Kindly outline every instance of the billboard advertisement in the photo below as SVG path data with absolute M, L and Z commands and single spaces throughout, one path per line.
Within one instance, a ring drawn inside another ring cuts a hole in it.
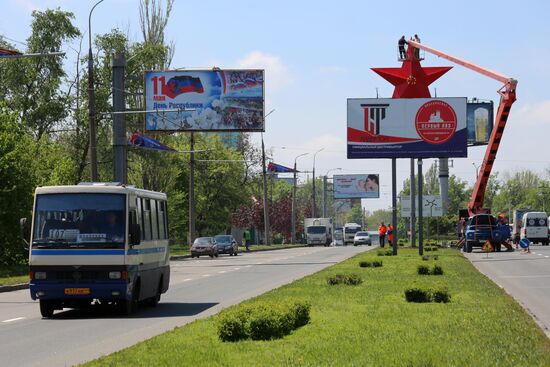
M 481 145 L 488 144 L 489 138 L 492 132 L 493 126 L 493 101 L 488 102 L 471 102 L 467 103 L 467 118 L 468 140 L 467 138 L 468 145 Z
M 370 99 L 347 99 L 347 159 L 376 158 L 428 158 L 467 157 L 466 98 L 460 97 L 450 98 Z
M 334 199 L 373 198 L 379 198 L 379 175 L 375 174 L 359 174 L 355 175 L 333 175 L 333 183 Z
M 427 195 L 423 195 L 422 201 L 423 205 L 423 217 L 441 217 L 443 214 L 442 200 L 441 196 Z M 411 201 L 410 197 L 401 197 L 401 217 L 411 217 Z M 418 195 L 415 198 L 415 215 L 418 216 Z
M 145 129 L 152 131 L 264 131 L 264 70 L 214 70 L 192 71 L 153 71 L 145 72 Z

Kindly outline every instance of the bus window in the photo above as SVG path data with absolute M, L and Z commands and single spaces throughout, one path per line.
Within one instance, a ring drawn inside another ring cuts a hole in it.
M 151 217 L 151 239 L 155 240 L 160 238 L 159 237 L 158 229 L 157 208 L 157 201 L 153 199 L 150 200 L 151 210 L 150 209 Z
M 159 234 L 159 238 L 161 239 L 165 239 L 167 238 L 166 234 L 165 217 L 165 211 L 164 206 L 165 202 L 163 201 L 159 201 L 157 205 L 158 210 L 158 214 Z
M 150 200 L 148 199 L 142 198 L 142 220 L 143 234 L 144 232 L 143 239 L 146 240 L 150 240 L 152 239 L 151 234 L 151 219 Z

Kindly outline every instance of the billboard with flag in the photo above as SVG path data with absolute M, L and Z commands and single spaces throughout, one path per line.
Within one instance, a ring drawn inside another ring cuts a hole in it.
M 446 98 L 355 99 L 347 99 L 347 155 L 348 159 L 365 158 L 426 158 L 467 157 L 466 98 L 458 97 Z
M 145 129 L 152 131 L 264 131 L 264 70 L 201 70 L 195 71 L 185 70 L 183 71 L 150 71 L 145 73 Z

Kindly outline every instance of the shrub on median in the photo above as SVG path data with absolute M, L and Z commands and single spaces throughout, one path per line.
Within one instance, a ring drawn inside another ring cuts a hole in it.
M 362 283 L 363 281 L 358 275 L 354 274 L 336 274 L 338 275 L 331 276 L 327 278 L 327 283 L 330 285 L 346 284 L 347 285 L 357 285 Z
M 359 261 L 359 266 L 364 268 L 367 267 L 382 267 L 383 265 L 382 261 L 361 261 L 360 263 Z
M 218 328 L 218 335 L 221 340 L 232 342 L 246 339 L 259 340 L 268 340 L 280 338 L 291 333 L 294 329 L 307 324 L 310 320 L 310 304 L 306 302 L 293 301 L 284 303 L 269 303 L 241 306 L 231 310 L 222 312 L 219 317 Z
M 405 290 L 405 297 L 407 302 L 422 303 L 434 302 L 439 303 L 446 303 L 450 302 L 451 296 L 446 288 L 442 289 L 430 289 L 426 290 L 418 288 L 410 288 Z

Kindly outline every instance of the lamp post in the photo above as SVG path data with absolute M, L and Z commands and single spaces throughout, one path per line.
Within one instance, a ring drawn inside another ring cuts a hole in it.
M 91 18 L 93 10 L 105 0 L 100 0 L 91 8 L 89 15 L 88 34 L 89 38 L 88 67 L 88 80 L 89 128 L 89 150 L 90 158 L 91 180 L 96 183 L 99 179 L 98 175 L 97 162 L 96 137 L 95 103 L 94 83 L 93 64 L 92 44 L 91 27 Z
M 312 196 L 313 200 L 312 211 L 312 217 L 315 218 L 316 216 L 316 191 L 315 172 L 315 162 L 317 153 L 318 153 L 325 149 L 323 148 L 320 149 L 314 153 L 313 164 L 313 174 L 312 172 L 313 178 L 313 184 L 312 189 L 313 191 Z
M 472 164 L 475 168 L 476 172 L 476 181 L 479 176 L 479 166 L 474 163 L 476 162 L 472 162 Z
M 328 170 L 323 177 L 323 218 L 326 218 L 327 216 L 327 186 L 328 174 L 332 171 L 338 170 L 342 170 L 342 168 L 335 168 Z
M 296 241 L 296 212 L 295 214 L 296 208 L 296 186 L 297 176 L 296 178 L 297 170 L 297 160 L 298 158 L 309 154 L 310 153 L 304 153 L 297 156 L 294 161 L 293 178 L 292 204 L 291 213 L 291 225 L 292 229 L 291 238 L 291 242 L 294 244 Z

